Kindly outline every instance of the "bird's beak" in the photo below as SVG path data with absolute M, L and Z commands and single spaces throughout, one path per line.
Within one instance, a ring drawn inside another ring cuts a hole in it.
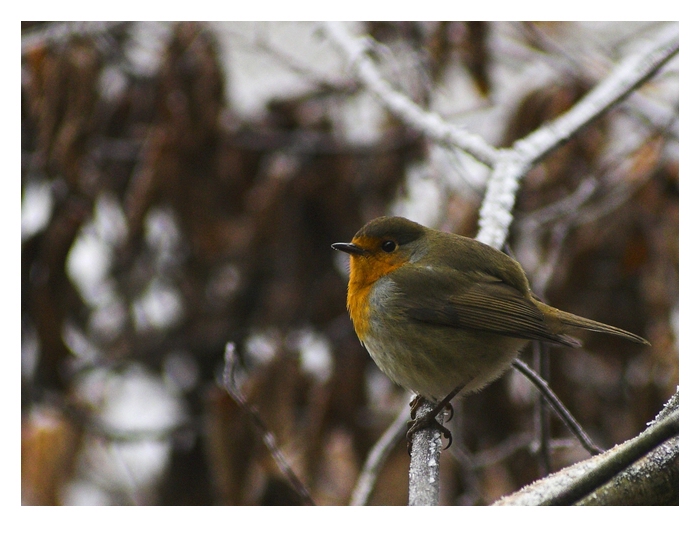
M 352 243 L 335 243 L 330 246 L 335 250 L 341 251 L 353 255 L 361 255 L 365 253 L 364 249 Z

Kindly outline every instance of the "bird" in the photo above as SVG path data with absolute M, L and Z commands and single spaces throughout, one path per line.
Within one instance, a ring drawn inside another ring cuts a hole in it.
M 471 238 L 430 228 L 402 217 L 379 217 L 365 224 L 348 243 L 335 243 L 330 247 L 350 255 L 347 308 L 358 338 L 380 370 L 395 383 L 415 393 L 408 436 L 431 423 L 439 429 L 451 444 L 451 433 L 434 419 L 457 394 L 467 394 L 478 391 L 504 374 L 529 340 L 569 347 L 579 347 L 582 343 L 571 334 L 572 330 L 580 329 L 614 335 L 641 344 L 650 345 L 644 338 L 619 328 L 572 314 L 547 305 L 534 295 L 522 266 L 504 252 Z M 431 413 L 415 421 L 417 405 L 426 399 L 436 404 Z

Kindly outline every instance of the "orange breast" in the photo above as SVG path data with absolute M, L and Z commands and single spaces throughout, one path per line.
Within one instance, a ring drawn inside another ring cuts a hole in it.
M 368 252 L 364 255 L 351 255 L 350 260 L 350 276 L 348 288 L 347 307 L 359 340 L 363 341 L 370 325 L 370 294 L 373 284 L 382 277 L 389 274 L 406 263 L 406 257 L 401 253 L 392 254 Z M 363 238 L 357 238 L 352 242 L 365 249 L 379 246 L 375 241 L 368 242 Z
M 364 341 L 365 336 L 369 328 L 370 309 L 369 304 L 369 295 L 371 288 L 371 284 L 365 284 L 353 283 L 351 275 L 351 280 L 348 287 L 347 307 L 357 335 L 360 340 Z

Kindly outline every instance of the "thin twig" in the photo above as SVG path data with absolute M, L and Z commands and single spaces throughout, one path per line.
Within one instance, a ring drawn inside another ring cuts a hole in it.
M 592 442 L 586 433 L 544 380 L 521 360 L 516 358 L 510 365 L 527 377 L 537 388 L 557 414 L 590 454 L 595 455 L 602 453 L 602 449 Z
M 294 472 L 284 456 L 277 443 L 274 434 L 267 428 L 256 407 L 249 403 L 243 394 L 235 384 L 234 375 L 234 370 L 239 360 L 236 352 L 234 343 L 228 342 L 225 348 L 225 365 L 223 375 L 223 387 L 233 400 L 245 411 L 280 470 L 287 479 L 304 504 L 309 505 L 316 505 L 306 487 Z
M 550 152 L 568 140 L 576 133 L 620 102 L 656 74 L 659 69 L 679 52 L 679 37 L 677 25 L 672 24 L 662 28 L 659 32 L 636 52 L 617 65 L 610 75 L 594 88 L 568 111 L 550 123 L 544 125 L 526 137 L 515 142 L 513 148 L 524 154 L 530 164 L 535 164 Z
M 544 395 L 540 393 L 535 410 L 535 421 L 538 426 L 539 436 L 539 444 L 538 451 L 540 458 L 540 468 L 543 476 L 551 473 L 552 467 L 550 455 L 550 438 L 551 436 L 549 407 L 546 404 L 546 400 Z M 545 380 L 549 381 L 549 356 L 548 347 L 540 341 L 533 342 L 533 363 L 536 364 L 539 375 Z
M 562 220 L 552 227 L 549 236 L 548 251 L 545 257 L 543 250 L 542 255 L 541 263 L 534 274 L 531 279 L 531 286 L 534 293 L 540 295 L 544 295 L 549 283 L 557 268 L 557 266 L 561 264 L 560 259 L 565 247 L 564 245 L 575 221 L 575 217 L 571 216 Z
M 326 22 L 324 26 L 326 34 L 343 53 L 360 80 L 371 93 L 376 97 L 395 115 L 407 124 L 420 131 L 434 142 L 458 147 L 489 167 L 495 164 L 496 157 L 496 149 L 490 145 L 481 137 L 444 121 L 438 114 L 425 110 L 389 84 L 382 76 L 370 54 L 369 39 L 353 36 L 349 31 L 346 24 L 341 22 Z
M 532 434 L 528 432 L 521 432 L 511 436 L 499 444 L 491 448 L 485 449 L 478 453 L 471 454 L 462 446 L 455 444 L 454 452 L 450 450 L 449 454 L 465 468 L 475 471 L 492 466 L 513 456 L 516 452 L 526 449 L 531 453 L 539 450 L 538 443 L 533 443 Z M 576 443 L 571 437 L 566 438 L 550 438 L 548 443 L 551 450 L 567 449 Z
M 405 439 L 406 425 L 409 418 L 410 410 L 409 405 L 403 405 L 402 410 L 371 450 L 365 462 L 362 470 L 359 476 L 352 494 L 350 502 L 350 506 L 362 506 L 366 505 L 373 492 L 377 479 L 379 473 L 387 459 L 390 453 L 398 442 Z
M 597 178 L 593 176 L 588 176 L 583 179 L 572 193 L 565 196 L 565 197 L 536 210 L 528 213 L 520 220 L 520 224 L 529 231 L 534 232 L 542 227 L 551 223 L 556 222 L 563 218 L 571 216 L 572 212 L 578 211 L 594 194 L 600 184 Z
M 473 470 L 479 470 L 491 466 L 508 458 L 518 451 L 528 448 L 532 445 L 532 434 L 524 431 L 511 436 L 496 446 L 481 451 L 473 454 L 468 452 L 463 445 L 456 445 L 454 451 L 451 455 L 466 468 Z
M 607 49 L 601 56 L 589 61 L 582 59 L 569 47 L 563 46 L 551 38 L 536 25 L 526 23 L 518 27 L 541 49 L 548 54 L 542 56 L 545 62 L 552 65 L 557 69 L 587 82 L 599 82 L 614 65 L 615 61 L 611 59 L 613 51 L 622 43 L 630 39 L 631 35 L 624 35 L 620 37 L 620 42 Z M 665 134 L 678 138 L 678 114 L 662 108 L 652 100 L 640 94 L 632 95 L 622 108 L 634 116 L 658 131 L 663 130 Z M 633 34 L 653 32 L 653 28 L 637 29 Z M 658 28 L 658 22 L 651 25 Z

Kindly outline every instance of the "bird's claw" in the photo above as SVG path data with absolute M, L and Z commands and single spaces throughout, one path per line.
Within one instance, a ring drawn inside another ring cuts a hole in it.
M 444 450 L 446 450 L 452 445 L 453 437 L 450 430 L 438 422 L 435 417 L 430 414 L 428 414 L 418 419 L 413 419 L 408 422 L 409 427 L 406 435 L 408 444 L 408 452 L 411 453 L 413 442 L 413 436 L 420 430 L 429 427 L 436 428 L 440 433 L 448 442 Z

